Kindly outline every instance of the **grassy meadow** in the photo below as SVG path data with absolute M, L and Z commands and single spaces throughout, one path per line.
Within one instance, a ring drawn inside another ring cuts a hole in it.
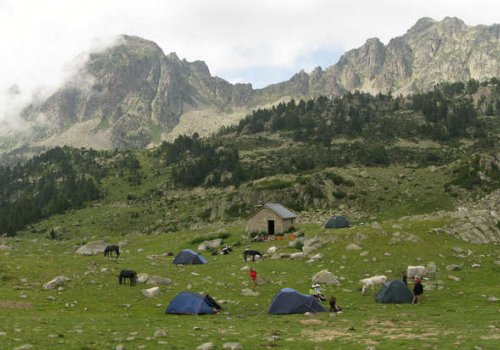
M 326 230 L 317 225 L 310 224 L 298 225 L 307 237 L 320 236 L 324 243 L 323 247 L 313 252 L 324 254 L 319 261 L 308 263 L 307 258 L 273 260 L 268 256 L 257 262 L 244 262 L 241 253 L 246 246 L 263 251 L 274 245 L 283 253 L 298 251 L 288 247 L 289 240 L 253 243 L 246 239 L 243 225 L 158 234 L 110 234 L 104 238 L 109 243 L 128 241 L 119 259 L 106 259 L 102 255 L 90 256 L 75 255 L 74 251 L 84 243 L 103 238 L 103 233 L 89 231 L 87 236 L 68 236 L 61 240 L 50 240 L 37 233 L 26 232 L 16 237 L 3 238 L 1 243 L 11 248 L 0 251 L 0 349 L 194 349 L 204 342 L 214 342 L 218 350 L 227 342 L 239 342 L 244 349 L 451 349 L 498 349 L 500 333 L 499 303 L 487 300 L 492 296 L 500 298 L 499 273 L 500 248 L 496 245 L 474 245 L 457 240 L 451 236 L 432 233 L 430 229 L 443 226 L 447 219 L 442 218 L 411 220 L 386 220 L 377 225 L 358 223 L 349 229 Z M 426 288 L 422 305 L 382 305 L 374 302 L 373 295 L 361 295 L 359 279 L 376 274 L 385 274 L 391 279 L 399 278 L 399 273 L 409 265 L 424 265 L 432 261 L 437 264 L 438 273 L 424 283 Z M 313 274 L 326 268 L 340 278 L 342 285 L 338 287 L 326 286 L 325 295 L 335 295 L 344 310 L 342 314 L 286 315 L 277 316 L 267 314 L 271 299 L 281 288 L 290 287 L 307 294 Z M 215 237 L 222 231 L 231 235 L 226 241 L 234 250 L 230 255 L 206 256 L 209 261 L 206 265 L 176 266 L 172 264 L 173 257 L 163 256 L 165 252 L 198 247 L 191 242 L 202 237 Z M 222 303 L 223 311 L 217 315 L 191 316 L 165 315 L 164 311 L 172 298 L 178 293 L 186 290 L 208 293 Z M 163 295 L 149 299 L 142 296 L 141 290 L 153 286 L 140 284 L 134 287 L 118 284 L 117 275 L 122 268 L 173 279 L 172 285 L 160 286 Z M 251 286 L 245 266 L 254 266 L 266 283 L 257 287 L 258 296 L 243 296 L 240 291 Z M 42 284 L 59 275 L 70 277 L 61 290 L 51 291 L 42 289 Z M 448 264 L 461 264 L 461 271 L 447 271 Z M 357 243 L 363 250 L 347 251 L 346 245 Z M 455 247 L 463 248 L 462 256 L 453 251 Z M 458 282 L 449 278 L 450 275 L 460 278 Z

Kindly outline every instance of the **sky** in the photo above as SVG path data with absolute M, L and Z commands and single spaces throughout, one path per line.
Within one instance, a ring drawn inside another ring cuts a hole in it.
M 189 61 L 204 60 L 213 74 L 232 82 L 252 83 L 255 89 L 289 79 L 295 73 L 303 69 L 307 72 L 318 66 L 325 67 L 335 64 L 344 52 L 362 45 L 368 38 L 377 37 L 385 43 L 394 37 L 403 35 L 419 18 L 428 17 L 440 20 L 447 16 L 459 17 L 468 25 L 500 23 L 500 1 L 492 0 L 0 0 L 0 120 L 12 120 L 26 104 L 37 98 L 44 98 L 60 86 L 83 64 L 89 52 L 100 50 L 112 44 L 120 34 L 136 35 L 156 42 L 166 54 L 173 52 Z

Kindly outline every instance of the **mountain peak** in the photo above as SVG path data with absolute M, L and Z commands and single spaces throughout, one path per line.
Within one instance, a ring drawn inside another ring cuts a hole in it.
M 409 33 L 419 32 L 425 30 L 436 23 L 437 23 L 437 21 L 429 17 L 424 17 L 417 20 L 417 22 L 408 30 L 408 34 Z

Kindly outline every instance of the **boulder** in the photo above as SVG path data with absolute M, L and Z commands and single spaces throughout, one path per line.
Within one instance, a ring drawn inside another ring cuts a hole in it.
M 273 246 L 267 249 L 267 254 L 272 255 L 276 253 L 278 249 L 276 246 Z
M 456 282 L 460 282 L 462 280 L 458 277 L 453 275 L 449 275 L 448 278 Z
M 160 288 L 158 287 L 152 287 L 154 288 L 144 289 L 142 291 L 143 296 L 150 298 L 158 296 L 161 294 Z
M 227 343 L 223 344 L 222 350 L 242 350 L 242 347 L 240 343 L 236 342 L 230 342 L 232 343 Z
M 11 247 L 4 244 L 0 244 L 0 251 L 6 251 L 11 249 Z
M 148 281 L 149 277 L 150 276 L 146 273 L 139 273 L 137 276 L 137 282 L 140 283 L 146 283 Z
M 50 290 L 52 290 L 57 288 L 63 285 L 66 281 L 70 281 L 71 280 L 67 277 L 62 275 L 56 277 L 43 285 L 43 289 Z
M 147 282 L 146 283 L 150 285 L 168 285 L 172 283 L 172 281 L 171 279 L 158 276 L 150 276 L 147 280 Z
M 477 269 L 481 267 L 481 265 L 477 263 L 473 263 L 471 266 L 472 268 Z
M 86 244 L 78 248 L 75 253 L 80 255 L 84 255 L 88 256 L 92 255 L 103 254 L 104 250 L 105 249 L 107 245 L 104 241 L 100 240 L 99 241 L 95 241 L 89 242 Z
M 257 296 L 261 294 L 257 292 L 252 290 L 253 289 L 246 288 L 241 290 L 241 295 L 246 296 Z
M 437 266 L 435 262 L 428 262 L 426 266 L 426 270 L 428 274 L 435 274 L 437 271 Z
M 312 283 L 316 283 L 329 285 L 340 286 L 341 284 L 337 277 L 327 270 L 321 270 L 312 277 Z
M 304 253 L 302 252 L 298 252 L 290 254 L 290 259 L 296 259 L 304 257 Z
M 214 350 L 216 348 L 214 343 L 212 342 L 209 342 L 202 344 L 197 347 L 196 350 Z
M 202 242 L 198 247 L 199 252 L 200 251 L 203 251 L 209 249 L 218 249 L 223 243 L 223 239 L 219 239 L 221 238 L 217 239 Z
M 349 251 L 361 250 L 362 248 L 358 245 L 354 243 L 350 243 L 352 244 L 348 244 L 345 249 Z
M 451 264 L 446 266 L 446 270 L 451 271 L 459 271 L 463 268 L 459 265 L 455 264 Z
M 313 251 L 322 247 L 323 245 L 320 238 L 316 236 L 305 240 L 303 242 L 302 252 L 306 255 L 307 255 Z

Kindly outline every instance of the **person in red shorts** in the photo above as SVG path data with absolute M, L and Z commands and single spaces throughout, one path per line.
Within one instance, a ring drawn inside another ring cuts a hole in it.
M 255 290 L 256 286 L 257 272 L 254 268 L 250 268 L 249 274 L 250 278 L 251 279 L 253 283 L 252 290 Z

